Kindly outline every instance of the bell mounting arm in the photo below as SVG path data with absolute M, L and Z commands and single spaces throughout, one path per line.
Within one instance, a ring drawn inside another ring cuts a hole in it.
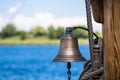
M 89 30 L 86 28 L 79 26 L 75 26 L 73 27 L 66 27 L 66 34 L 72 34 L 72 31 L 77 29 L 79 29 L 77 28 L 82 29 L 88 32 Z M 97 33 L 96 35 L 93 31 L 93 35 L 97 38 L 95 39 L 98 39 Z

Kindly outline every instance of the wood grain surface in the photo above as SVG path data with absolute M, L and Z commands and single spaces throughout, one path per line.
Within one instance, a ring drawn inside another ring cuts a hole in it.
M 103 5 L 99 5 L 101 4 L 100 1 L 102 0 L 92 0 L 92 5 L 93 13 L 95 21 L 99 22 L 103 24 L 103 34 L 104 50 L 104 66 L 105 68 L 104 67 L 105 75 L 105 80 L 120 80 L 120 0 L 103 0 Z M 100 17 L 103 16 L 103 18 Z M 101 10 L 102 10 L 104 11 L 100 11 Z M 101 13 L 103 12 L 103 14 Z
M 105 70 L 105 80 L 120 80 L 120 0 L 104 0 L 104 19 L 103 30 L 104 46 L 105 57 L 104 58 L 105 62 L 104 60 Z

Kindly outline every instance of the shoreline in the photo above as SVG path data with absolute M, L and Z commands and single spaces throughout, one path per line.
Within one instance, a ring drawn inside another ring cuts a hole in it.
M 0 45 L 59 45 L 60 43 L 60 39 L 49 39 L 46 37 L 42 37 L 32 38 L 28 38 L 24 40 L 20 40 L 19 36 L 15 36 L 15 37 L 3 39 L 0 39 Z M 78 43 L 83 45 L 88 44 L 88 39 L 83 39 L 79 38 L 78 41 Z
M 0 39 L 0 45 L 59 45 L 60 43 L 60 41 L 59 40 L 55 41 L 57 40 L 44 41 L 39 42 L 41 41 L 1 41 Z M 88 41 L 86 40 L 82 41 L 84 40 L 80 40 L 78 41 L 79 45 L 87 45 L 88 43 Z
M 50 44 L 52 43 L 49 44 L 45 43 L 47 44 L 35 43 L 37 44 L 27 43 L 6 43 L 8 44 L 4 43 L 0 43 L 0 46 L 13 45 L 13 46 L 16 45 L 59 45 L 59 43 L 58 43 L 53 44 L 55 43 Z M 79 45 L 88 45 L 88 43 L 79 43 Z

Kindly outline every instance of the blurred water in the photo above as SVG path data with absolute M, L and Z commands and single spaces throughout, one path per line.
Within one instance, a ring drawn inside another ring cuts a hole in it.
M 64 62 L 56 63 L 58 62 L 52 62 L 53 58 L 57 55 L 59 48 L 59 46 L 53 45 L 48 45 L 34 46 L 30 45 L 32 46 L 16 45 L 18 46 L 0 46 L 0 80 L 67 80 L 67 76 L 66 71 L 67 73 L 66 63 Z M 84 63 L 79 62 L 75 62 L 73 63 L 72 64 L 72 69 L 71 67 L 72 75 L 72 80 L 78 80 L 80 74 L 83 68 Z M 86 59 L 89 59 L 89 49 L 88 45 L 81 45 L 80 48 L 81 52 Z

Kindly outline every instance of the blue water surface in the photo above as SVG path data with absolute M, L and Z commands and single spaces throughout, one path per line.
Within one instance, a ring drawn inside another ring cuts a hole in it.
M 55 45 L 42 45 L 38 46 L 34 45 L 18 45 L 16 46 L 0 46 L 0 80 L 67 80 L 67 71 L 66 62 L 52 62 L 53 58 L 57 55 L 59 48 L 59 46 Z M 80 74 L 83 69 L 84 62 L 73 62 L 72 65 L 71 69 L 72 73 L 72 80 L 78 80 Z M 89 46 L 87 45 L 82 45 L 81 47 L 80 45 L 80 50 L 83 56 L 87 59 L 89 59 Z

